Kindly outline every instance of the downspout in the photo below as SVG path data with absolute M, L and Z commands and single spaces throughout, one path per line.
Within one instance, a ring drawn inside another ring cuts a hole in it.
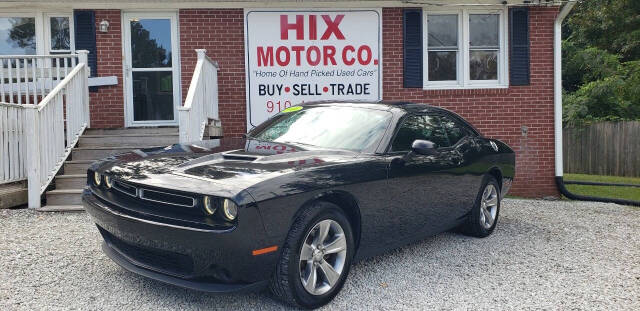
M 562 179 L 563 175 L 563 141 L 562 124 L 563 120 L 562 111 L 562 23 L 566 17 L 576 4 L 576 1 L 569 1 L 564 5 L 556 18 L 554 26 L 554 122 L 555 144 L 555 173 L 556 179 L 558 178 Z
M 555 174 L 556 184 L 560 193 L 570 199 L 575 200 L 591 201 L 640 206 L 640 202 L 620 199 L 594 197 L 574 194 L 566 189 L 563 177 L 563 141 L 562 90 L 562 24 L 564 20 L 576 4 L 578 0 L 569 0 L 562 8 L 556 18 L 554 26 L 554 123 L 555 145 Z

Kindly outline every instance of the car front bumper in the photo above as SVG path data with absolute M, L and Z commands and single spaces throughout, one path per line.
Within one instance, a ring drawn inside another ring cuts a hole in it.
M 256 290 L 265 286 L 274 270 L 279 251 L 254 256 L 252 251 L 274 245 L 267 237 L 257 208 L 245 208 L 239 216 L 237 227 L 227 230 L 207 230 L 160 222 L 127 214 L 126 210 L 101 198 L 87 188 L 82 195 L 83 205 L 96 224 L 104 239 L 103 250 L 115 262 L 127 270 L 163 282 L 196 290 L 219 293 Z

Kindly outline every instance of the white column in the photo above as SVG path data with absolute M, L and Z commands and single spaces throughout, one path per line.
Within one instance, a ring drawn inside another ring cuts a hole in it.
M 82 88 L 83 106 L 84 120 L 86 123 L 86 127 L 89 128 L 90 126 L 90 100 L 88 88 L 88 79 L 91 74 L 91 69 L 88 63 L 88 57 L 89 51 L 85 50 L 79 50 L 77 51 L 79 63 L 83 63 L 85 66 L 85 73 L 82 78 Z

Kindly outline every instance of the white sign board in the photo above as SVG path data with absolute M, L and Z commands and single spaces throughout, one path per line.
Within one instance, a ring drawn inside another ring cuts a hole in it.
M 382 70 L 381 57 L 382 53 L 381 14 L 380 9 L 294 10 L 245 9 L 245 34 L 247 117 L 248 130 L 258 125 L 270 117 L 291 106 L 304 102 L 319 100 L 370 100 L 374 101 L 382 99 Z

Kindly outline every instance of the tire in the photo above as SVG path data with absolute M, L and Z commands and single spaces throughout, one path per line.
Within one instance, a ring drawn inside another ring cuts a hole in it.
M 493 176 L 486 176 L 483 181 L 473 207 L 465 222 L 460 228 L 462 233 L 471 236 L 482 238 L 489 236 L 494 231 L 497 224 L 501 205 L 499 184 Z M 494 219 L 490 223 L 488 219 L 487 213 Z M 485 195 L 489 192 L 488 196 Z
M 353 235 L 351 226 L 343 211 L 336 205 L 322 201 L 317 201 L 302 208 L 297 214 L 283 246 L 281 256 L 270 284 L 270 291 L 275 298 L 297 307 L 308 308 L 315 308 L 325 305 L 333 299 L 341 289 L 348 275 L 355 250 Z M 329 226 L 324 243 L 317 243 L 321 235 L 320 230 L 327 228 Z M 302 278 L 313 281 L 310 274 L 315 270 L 315 283 L 306 282 L 306 287 Z M 338 250 L 343 244 L 347 250 L 331 253 L 329 252 Z M 324 273 L 325 269 L 330 272 L 332 284 L 329 277 Z M 338 277 L 331 272 L 341 270 Z M 316 251 L 308 252 L 313 249 L 312 245 L 317 246 Z M 301 262 L 301 257 L 305 258 Z M 327 265 L 331 266 L 330 270 Z

